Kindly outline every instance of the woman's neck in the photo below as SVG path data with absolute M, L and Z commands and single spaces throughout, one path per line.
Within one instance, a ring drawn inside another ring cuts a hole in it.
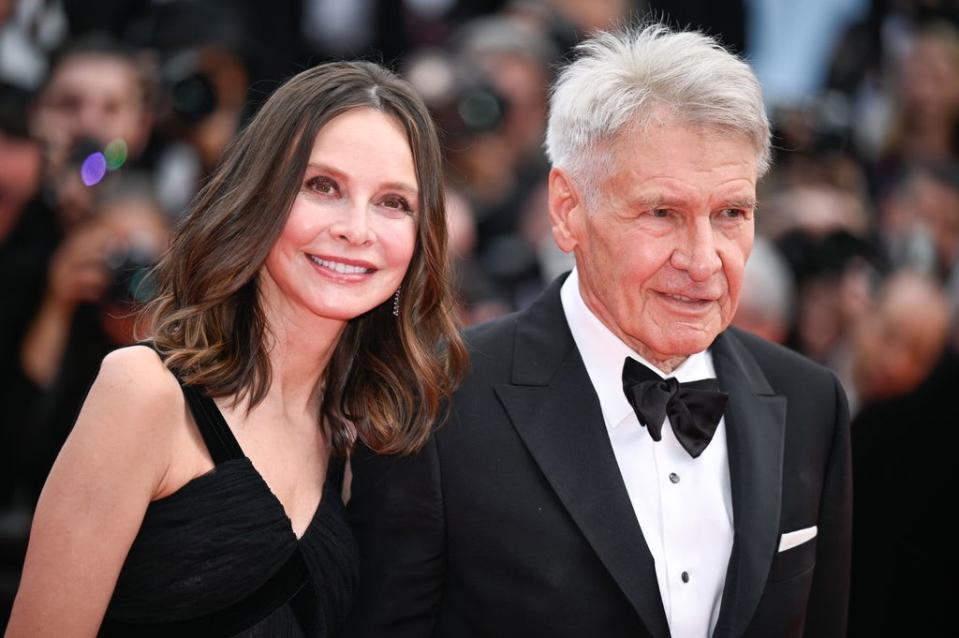
M 271 294 L 270 285 L 261 287 L 262 296 L 260 300 L 266 320 L 267 333 L 265 337 L 268 356 L 271 368 L 271 385 L 267 396 L 279 400 L 287 411 L 305 411 L 309 414 L 317 414 L 320 407 L 323 374 L 346 326 L 346 321 L 319 317 L 281 295 Z

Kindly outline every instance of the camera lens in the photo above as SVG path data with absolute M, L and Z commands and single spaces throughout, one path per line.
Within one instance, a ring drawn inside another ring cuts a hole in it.
M 191 121 L 200 121 L 214 111 L 216 106 L 215 92 L 209 77 L 201 73 L 196 73 L 174 83 L 171 88 L 172 104 L 173 110 L 184 119 Z

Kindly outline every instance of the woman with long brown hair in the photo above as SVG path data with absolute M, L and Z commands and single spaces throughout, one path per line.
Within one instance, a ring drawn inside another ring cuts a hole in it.
M 158 296 L 144 312 L 150 327 L 147 342 L 107 355 L 68 440 L 49 477 L 36 512 L 22 580 L 8 630 L 8 636 L 121 635 L 333 636 L 348 611 L 356 585 L 357 555 L 343 512 L 344 461 L 356 439 L 383 453 L 406 453 L 421 447 L 465 365 L 465 353 L 452 318 L 439 147 L 429 114 L 406 83 L 370 63 L 333 63 L 305 71 L 280 87 L 225 153 L 224 160 L 199 195 L 157 271 Z

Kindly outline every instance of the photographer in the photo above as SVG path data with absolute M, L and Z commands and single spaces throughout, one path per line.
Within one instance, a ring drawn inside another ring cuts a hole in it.
M 35 385 L 36 394 L 32 417 L 23 432 L 26 464 L 24 478 L 31 493 L 39 488 L 72 424 L 84 396 L 103 356 L 114 348 L 133 343 L 133 306 L 149 292 L 145 275 L 165 248 L 169 233 L 168 220 L 159 207 L 145 181 L 129 174 L 113 175 L 92 194 L 95 198 L 89 219 L 70 227 L 50 263 L 47 289 L 40 308 L 24 340 L 21 352 L 22 371 Z
M 81 171 L 92 168 L 84 164 L 96 155 L 113 169 L 142 165 L 153 122 L 153 83 L 135 52 L 102 37 L 91 36 L 65 46 L 52 61 L 50 73 L 30 110 L 30 133 L 40 142 L 44 159 L 42 182 L 43 203 L 55 211 L 57 241 L 48 265 L 47 286 L 31 309 L 32 316 L 20 347 L 20 362 L 23 375 L 39 388 L 48 388 L 54 380 L 63 355 L 74 313 L 79 304 L 99 300 L 107 281 L 98 264 L 106 237 L 96 224 L 89 225 L 95 192 L 106 171 L 84 176 Z
M 103 147 L 114 141 L 122 143 L 125 164 L 148 168 L 152 127 L 155 119 L 156 79 L 145 54 L 100 35 L 91 35 L 64 45 L 53 57 L 49 75 L 41 87 L 31 114 L 31 132 L 43 143 L 48 173 L 58 173 L 72 150 L 84 139 L 91 140 Z

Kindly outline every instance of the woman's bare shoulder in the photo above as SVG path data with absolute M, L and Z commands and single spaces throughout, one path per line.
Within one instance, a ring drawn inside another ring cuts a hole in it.
M 184 411 L 184 399 L 178 380 L 163 363 L 158 354 L 149 347 L 136 345 L 115 350 L 105 357 L 81 411 L 75 428 L 80 436 L 90 436 L 95 439 L 106 437 L 132 445 L 150 444 L 168 444 Z
M 148 505 L 161 488 L 176 446 L 177 425 L 182 419 L 184 401 L 177 381 L 153 350 L 139 345 L 114 351 L 105 358 L 73 428 L 48 477 L 36 509 L 20 589 L 11 623 L 13 635 L 39 635 L 36 627 L 55 627 L 58 621 L 74 635 L 85 634 L 93 635 L 108 603 L 120 569 L 141 524 Z M 63 635 L 63 631 L 48 629 L 44 635 Z
M 155 351 L 147 346 L 135 345 L 114 350 L 105 357 L 101 365 L 94 387 L 107 394 L 106 398 L 127 406 L 125 410 L 133 408 L 164 411 L 183 403 L 180 385 L 172 372 L 168 369 Z

